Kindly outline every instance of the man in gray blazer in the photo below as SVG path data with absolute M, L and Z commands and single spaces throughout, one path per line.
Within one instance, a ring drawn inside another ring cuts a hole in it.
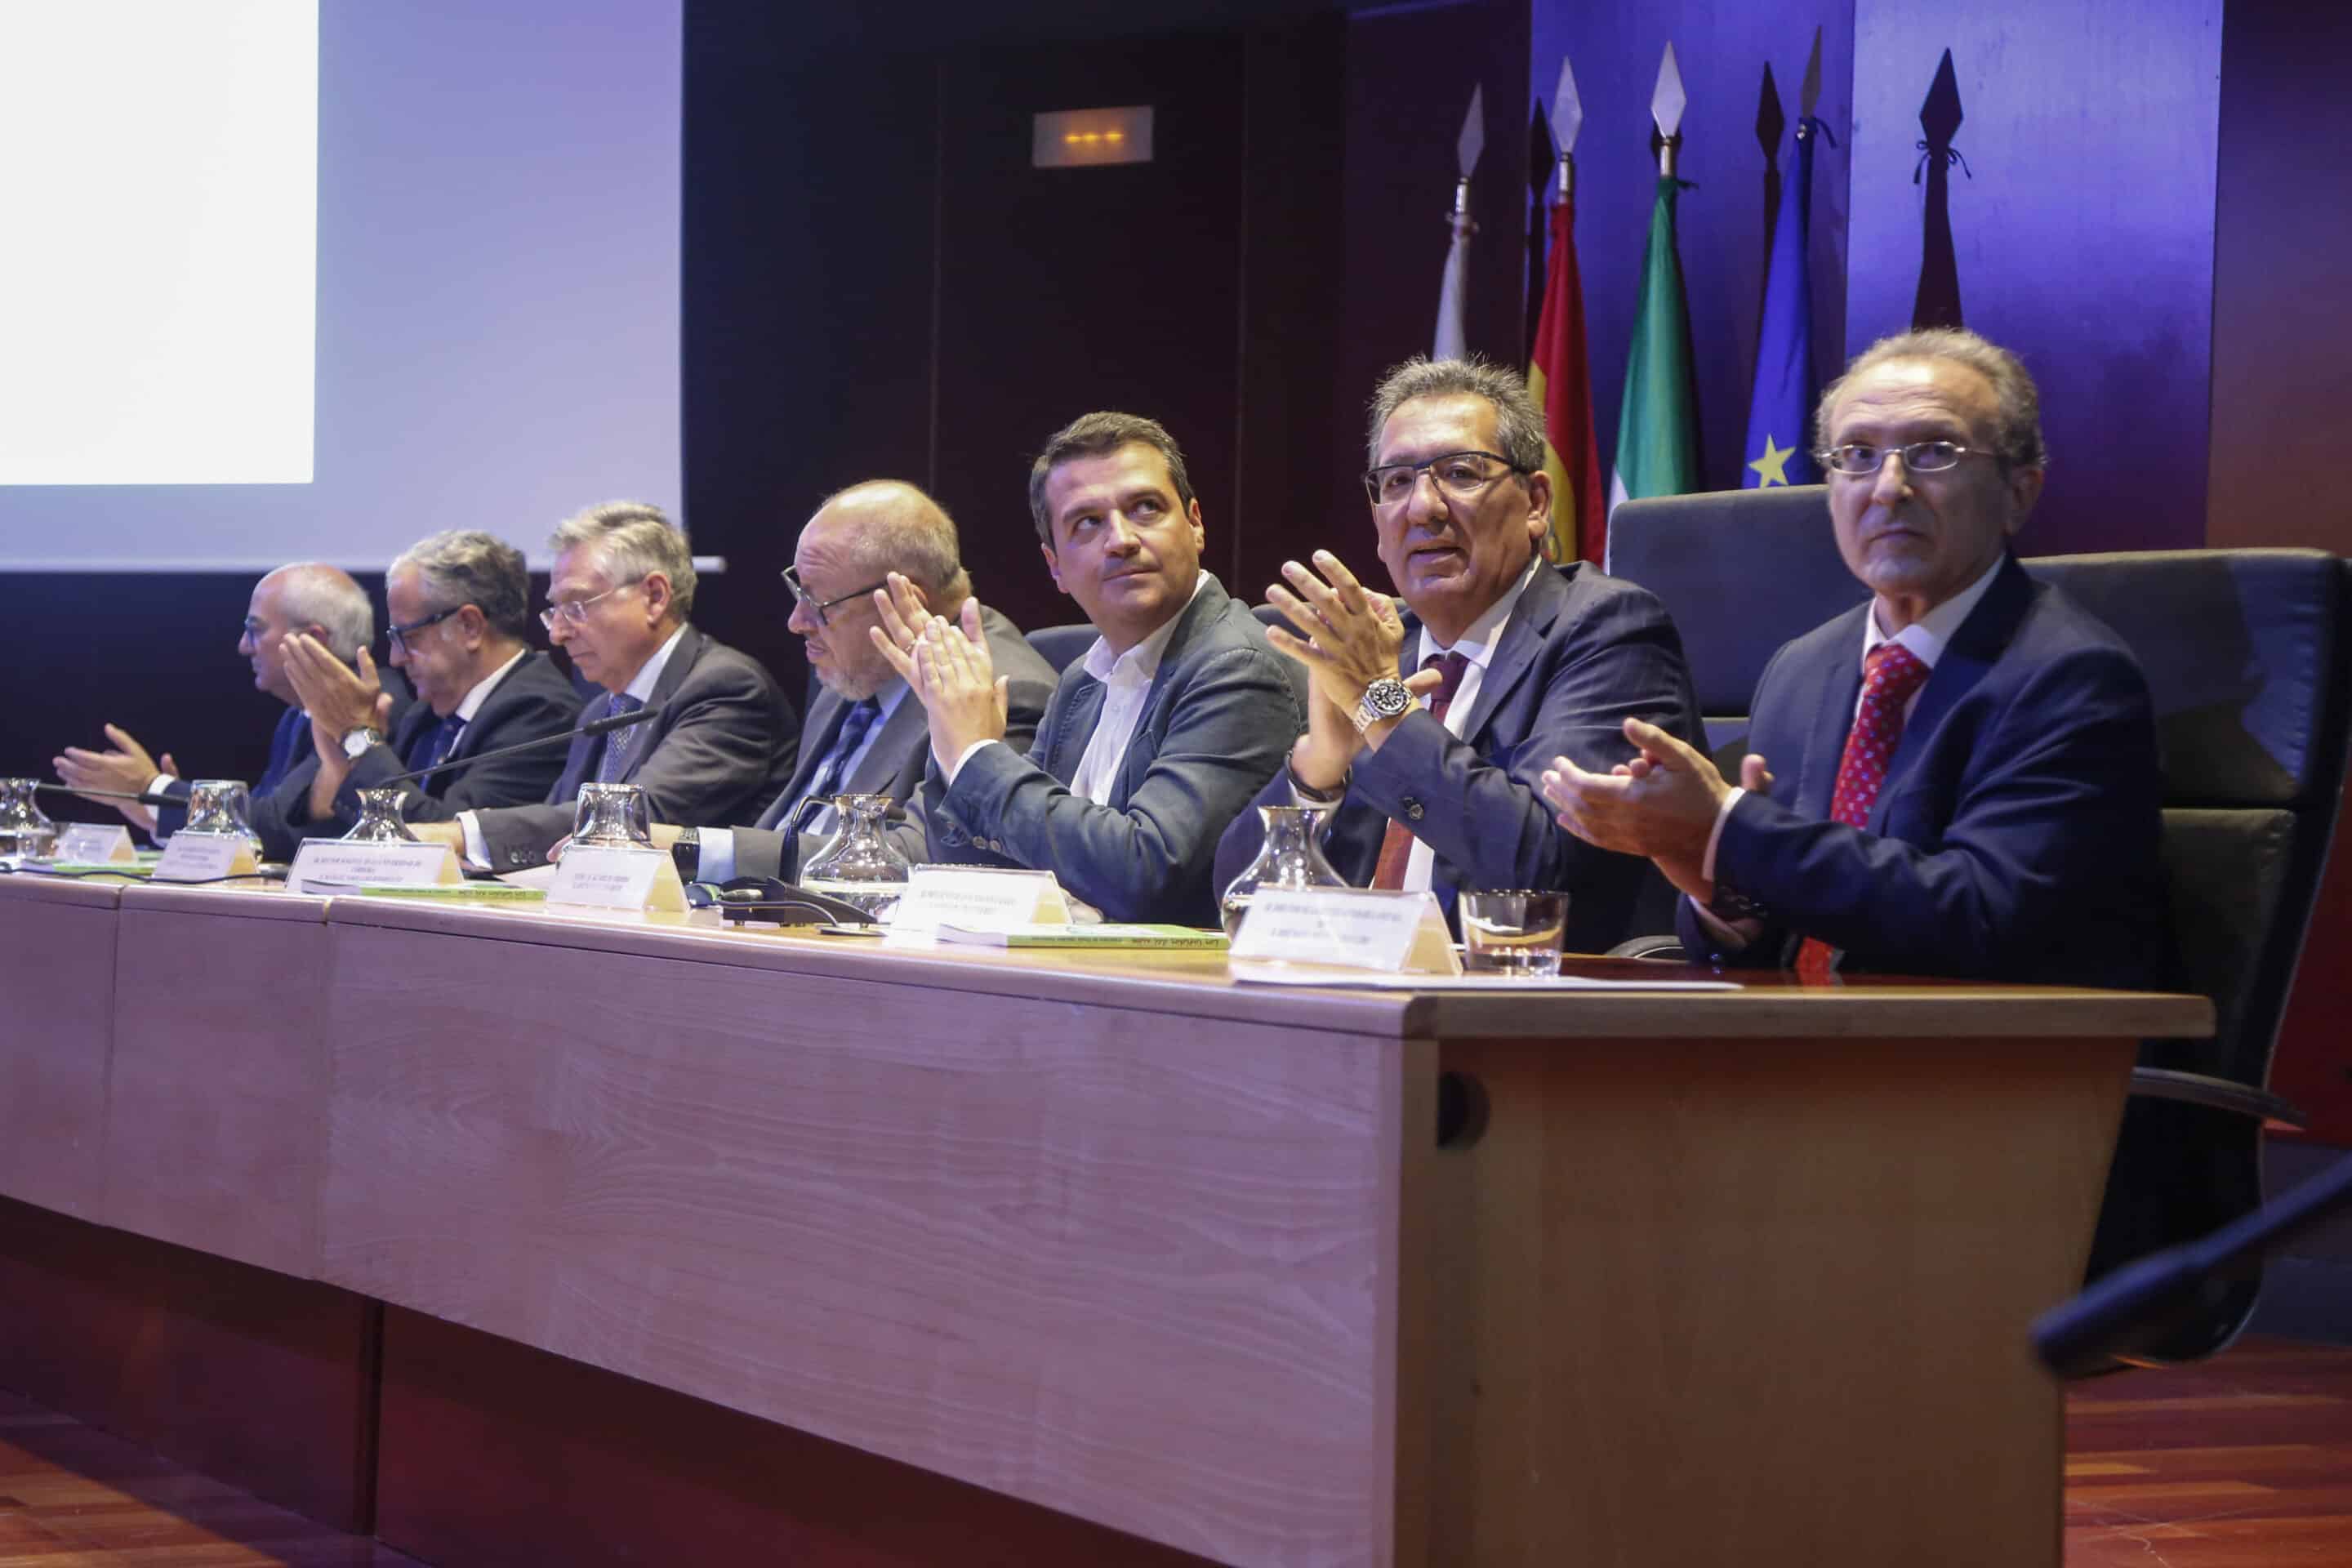
M 1077 602 L 1099 635 L 1088 652 L 1062 674 L 1027 756 L 1006 742 L 1008 695 L 997 675 L 976 601 L 965 605 L 961 626 L 920 611 L 898 579 L 874 637 L 926 710 L 933 768 L 924 794 L 931 859 L 1050 869 L 1072 893 L 1114 920 L 1216 924 L 1211 865 L 1219 834 L 1278 766 L 1302 721 L 1289 679 L 1251 612 L 1199 565 L 1205 532 L 1179 447 L 1157 422 L 1124 414 L 1085 415 L 1054 436 L 1032 467 L 1030 500 L 1045 561 L 1057 586 Z
M 1283 567 L 1288 586 L 1271 586 L 1268 597 L 1312 643 L 1276 629 L 1270 638 L 1311 671 L 1308 727 L 1259 804 L 1318 804 L 1330 807 L 1326 858 L 1355 884 L 1433 892 L 1450 913 L 1460 889 L 1563 889 L 1570 894 L 1566 942 L 1571 951 L 1602 951 L 1627 937 L 1647 863 L 1588 845 L 1560 826 L 1538 790 L 1543 771 L 1562 752 L 1601 773 L 1636 754 L 1622 725 L 1635 718 L 1695 741 L 1700 731 L 1678 633 L 1654 595 L 1580 563 L 1554 569 L 1538 551 L 1550 521 L 1542 418 L 1517 374 L 1481 362 L 1414 360 L 1391 373 L 1375 393 L 1369 428 L 1367 488 L 1378 556 L 1402 599 L 1402 614 L 1327 550 Z M 1253 811 L 1236 818 L 1217 852 L 1217 876 L 1229 879 L 1253 860 L 1263 838 Z
M 590 509 L 560 524 L 550 542 L 556 554 L 543 623 L 582 675 L 605 690 L 581 712 L 583 722 L 650 707 L 656 714 L 646 722 L 572 742 L 563 771 L 542 804 L 461 812 L 455 822 L 417 824 L 416 837 L 455 844 L 472 863 L 502 871 L 541 864 L 572 826 L 576 798 L 583 783 L 631 783 L 645 790 L 654 817 L 673 822 L 722 821 L 754 815 L 785 783 L 793 769 L 798 716 L 762 666 L 689 625 L 697 578 L 686 538 L 657 509 L 642 503 L 613 502 Z
M 751 828 L 677 828 L 674 852 L 695 879 L 722 881 L 737 876 L 793 878 L 838 826 L 827 797 L 846 793 L 887 795 L 896 803 L 890 835 L 911 861 L 928 858 L 920 808 L 906 809 L 923 782 L 929 752 L 926 710 L 868 635 L 878 623 L 876 594 L 896 572 L 928 612 L 953 620 L 971 596 L 971 582 L 961 563 L 955 523 L 933 500 L 910 483 L 879 479 L 850 487 L 827 499 L 803 529 L 784 582 L 794 600 L 789 626 L 803 640 L 820 690 L 811 702 L 798 768 Z M 1008 682 L 1006 743 L 1026 750 L 1055 685 L 1055 673 L 1003 614 L 982 607 L 979 619 L 995 670 Z

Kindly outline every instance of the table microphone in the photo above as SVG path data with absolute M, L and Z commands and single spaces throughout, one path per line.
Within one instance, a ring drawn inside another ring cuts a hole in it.
M 37 792 L 84 798 L 134 802 L 152 807 L 184 805 L 187 802 L 171 795 L 142 792 L 123 792 L 90 789 L 76 789 L 60 784 L 37 783 L 34 787 Z
M 446 759 L 432 765 L 392 775 L 380 782 L 386 786 L 415 781 L 441 772 L 555 743 L 568 743 L 576 739 L 595 736 L 652 720 L 663 712 L 663 706 L 649 706 L 625 713 L 614 714 L 585 723 L 572 731 L 547 735 L 499 749 L 465 757 Z

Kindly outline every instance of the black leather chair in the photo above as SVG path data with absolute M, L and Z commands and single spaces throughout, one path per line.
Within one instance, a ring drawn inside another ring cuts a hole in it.
M 2266 1089 L 2269 1069 L 2343 794 L 2352 710 L 2352 563 L 2317 550 L 2144 552 L 2024 559 L 2029 573 L 2058 585 L 2125 637 L 2139 657 L 2156 701 L 2166 779 L 2163 849 L 2184 987 L 2212 997 L 2218 1020 L 2212 1040 L 2148 1042 L 2137 1070 L 2093 1272 L 2234 1218 L 2258 1202 L 2261 1123 L 2299 1118 Z M 1765 663 L 1779 645 L 1860 602 L 1866 593 L 1838 558 L 1822 486 L 1629 501 L 1612 519 L 1612 567 L 1661 596 L 1681 628 L 1717 762 L 1735 763 L 1745 749 L 1747 703 Z M 2259 1276 L 2230 1281 L 2150 1357 L 2183 1360 L 2221 1349 L 2251 1312 Z M 1638 956 L 1681 956 L 1669 937 L 1626 944 Z
M 1031 647 L 1059 674 L 1082 657 L 1098 635 L 1091 624 L 1080 623 L 1034 629 L 1024 634 Z

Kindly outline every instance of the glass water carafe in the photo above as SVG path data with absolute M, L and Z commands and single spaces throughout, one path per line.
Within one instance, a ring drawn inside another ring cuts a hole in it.
M 37 801 L 35 779 L 0 779 L 0 856 L 47 859 L 54 854 L 58 834 L 56 824 L 41 810 Z
M 404 793 L 397 786 L 362 789 L 356 792 L 362 814 L 356 825 L 342 837 L 343 841 L 411 843 L 419 842 L 404 823 L 403 802 Z
M 1260 889 L 1349 886 L 1323 857 L 1318 844 L 1328 808 L 1307 805 L 1257 806 L 1264 826 L 1264 840 L 1256 858 L 1224 889 L 1221 900 L 1222 921 L 1229 937 L 1236 932 L 1253 899 Z
M 895 802 L 889 795 L 846 794 L 830 797 L 837 817 L 835 834 L 801 871 L 800 885 L 852 904 L 877 920 L 893 911 L 909 879 L 912 865 L 887 837 L 885 828 Z
M 185 824 L 180 831 L 197 834 L 242 837 L 248 842 L 257 858 L 263 854 L 261 841 L 251 822 L 250 793 L 247 785 L 239 780 L 194 780 L 190 786 Z
M 581 785 L 570 842 L 572 846 L 653 848 L 649 805 L 642 787 L 634 784 L 589 783 Z

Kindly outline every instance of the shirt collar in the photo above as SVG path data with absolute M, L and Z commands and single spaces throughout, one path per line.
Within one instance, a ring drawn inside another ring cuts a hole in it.
M 1166 648 L 1184 612 L 1181 608 L 1163 625 L 1124 653 L 1113 657 L 1105 639 L 1098 636 L 1085 656 L 1084 668 L 1088 675 L 1106 684 L 1135 682 L 1145 684 L 1155 679 Z M 1198 574 L 1194 590 L 1186 601 L 1186 608 L 1201 595 L 1211 580 L 1210 574 L 1203 570 Z
M 1866 661 L 1870 653 L 1884 642 L 1898 642 L 1932 669 L 1951 638 L 1987 592 L 2007 558 L 2005 551 L 1983 574 L 1960 593 L 1940 604 L 1891 638 L 1880 629 L 1875 598 L 1866 617 L 1863 658 Z
M 490 693 L 504 678 L 528 654 L 528 647 L 523 647 L 470 689 L 451 715 L 462 723 L 471 721 Z
M 650 705 L 654 690 L 668 660 L 684 635 L 687 628 L 683 624 L 645 663 L 625 689 L 624 694 L 636 699 L 641 705 Z
M 1458 652 L 1482 670 L 1487 667 L 1511 613 L 1538 572 L 1548 564 L 1539 554 L 1534 557 L 1509 589 L 1466 627 L 1450 649 L 1437 643 L 1433 633 L 1424 624 L 1416 667 L 1425 667 L 1429 659 L 1448 652 Z

